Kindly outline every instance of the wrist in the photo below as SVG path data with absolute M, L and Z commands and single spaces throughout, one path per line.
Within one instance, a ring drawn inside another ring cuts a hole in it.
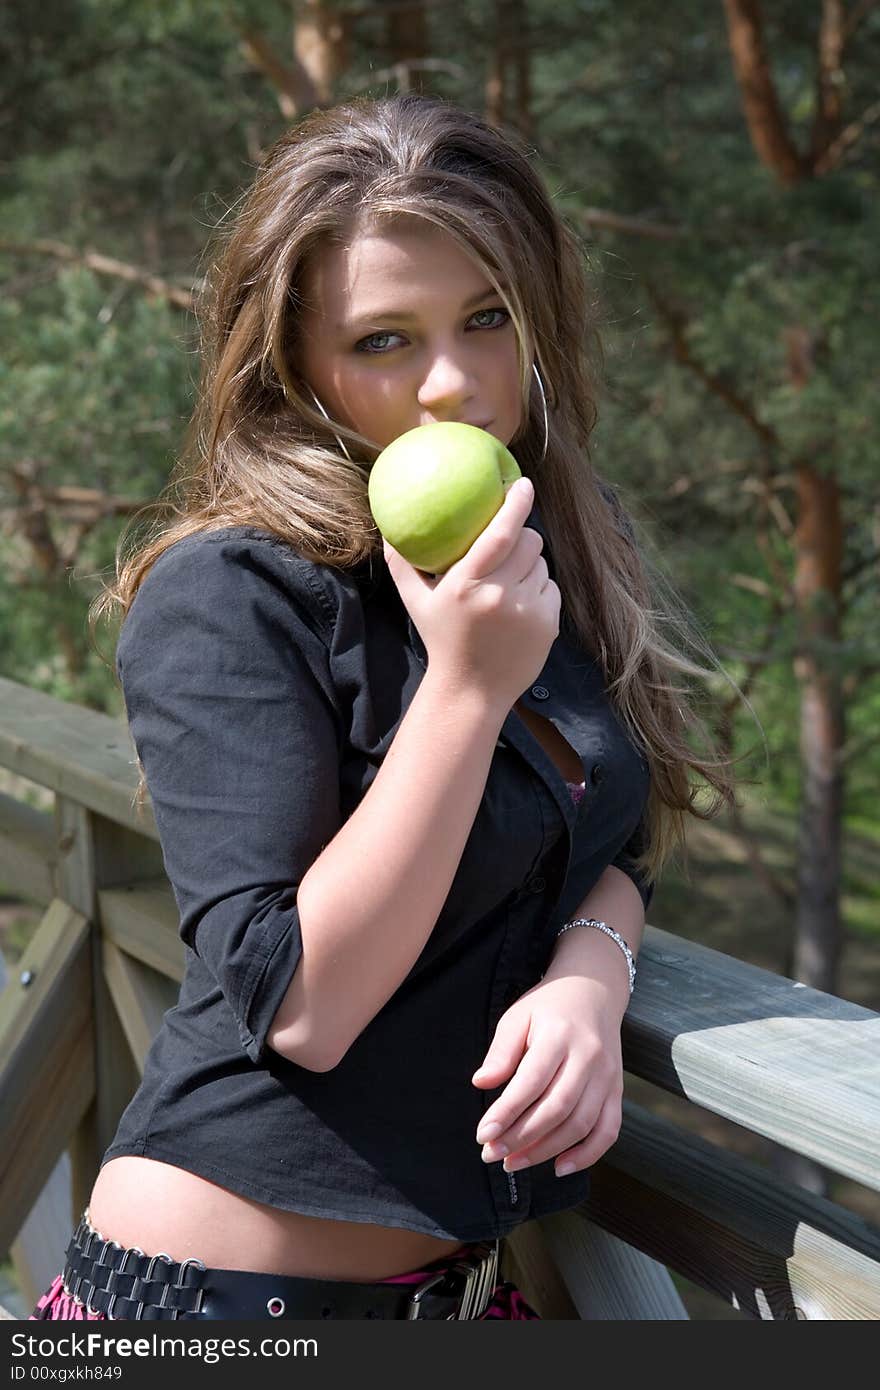
M 429 659 L 421 685 L 440 701 L 444 708 L 456 712 L 471 711 L 499 733 L 513 704 L 508 702 L 493 692 Z
M 625 959 L 627 968 L 629 993 L 633 991 L 636 972 L 634 955 L 628 944 L 619 932 L 604 921 L 593 917 L 588 918 L 578 917 L 566 923 L 557 934 L 557 939 L 569 931 L 580 927 L 597 930 L 608 937 L 618 947 Z
M 574 918 L 558 932 L 551 959 L 544 978 L 557 978 L 574 975 L 588 979 L 597 993 L 619 1021 L 626 1011 L 631 995 L 631 983 L 635 975 L 635 965 L 631 949 L 622 936 L 600 919 Z

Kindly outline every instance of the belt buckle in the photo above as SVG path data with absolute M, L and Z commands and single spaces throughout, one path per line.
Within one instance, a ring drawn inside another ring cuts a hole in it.
M 447 1320 L 474 1320 L 480 1317 L 488 1305 L 497 1282 L 498 1260 L 498 1239 L 490 1243 L 481 1243 L 467 1259 L 456 1260 L 449 1270 L 442 1271 L 432 1276 L 417 1288 L 411 1297 L 407 1320 L 420 1319 L 422 1300 L 429 1291 L 448 1277 L 451 1272 L 463 1276 L 464 1283 L 458 1311 L 448 1316 Z

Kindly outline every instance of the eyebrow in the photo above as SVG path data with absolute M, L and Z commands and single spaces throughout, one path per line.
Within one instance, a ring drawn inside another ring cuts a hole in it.
M 341 331 L 381 320 L 389 320 L 413 322 L 418 321 L 418 315 L 405 311 L 394 309 L 385 309 L 359 316 L 351 321 L 336 324 L 337 330 Z M 466 310 L 478 304 L 491 296 L 495 296 L 498 292 L 494 287 L 489 286 L 466 301 L 462 307 Z

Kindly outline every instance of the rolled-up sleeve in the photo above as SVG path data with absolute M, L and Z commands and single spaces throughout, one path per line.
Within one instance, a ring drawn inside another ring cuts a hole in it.
M 321 609 L 319 590 L 302 571 L 308 562 L 272 543 L 202 537 L 188 539 L 167 550 L 146 577 L 127 615 L 117 648 L 117 665 L 132 737 L 145 773 L 158 828 L 165 867 L 179 909 L 181 937 L 209 969 L 234 1016 L 244 1050 L 255 1064 L 262 1058 L 267 1033 L 302 954 L 297 898 L 300 879 L 340 828 L 339 767 L 341 730 L 330 677 L 327 640 L 332 623 Z

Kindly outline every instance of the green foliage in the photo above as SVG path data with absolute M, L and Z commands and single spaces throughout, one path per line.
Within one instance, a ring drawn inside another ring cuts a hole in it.
M 31 456 L 45 460 L 44 482 L 80 481 L 114 492 L 134 486 L 151 489 L 160 485 L 191 407 L 180 315 L 163 302 L 145 298 L 142 292 L 123 281 L 100 279 L 84 268 L 64 268 L 28 297 L 27 303 L 12 298 L 0 305 L 0 329 L 11 346 L 0 380 L 0 416 L 5 460 Z

